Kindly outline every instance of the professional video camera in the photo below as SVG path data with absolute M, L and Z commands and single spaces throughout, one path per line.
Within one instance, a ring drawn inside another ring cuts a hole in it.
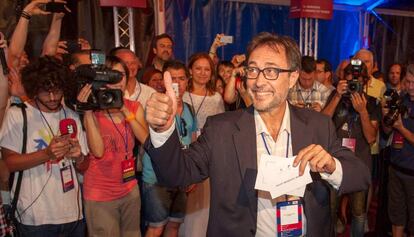
M 78 93 L 87 84 L 92 84 L 91 88 L 92 92 L 86 103 L 76 102 L 77 110 L 83 111 L 88 110 L 101 110 L 117 108 L 121 108 L 123 105 L 123 94 L 121 90 L 117 89 L 109 89 L 105 86 L 108 84 L 117 84 L 122 78 L 122 74 L 105 66 L 105 54 L 97 51 L 91 51 L 91 58 L 92 64 L 78 66 L 75 71 L 75 76 L 78 86 Z
M 386 102 L 386 106 L 389 110 L 389 112 L 383 117 L 383 121 L 386 126 L 392 126 L 398 118 L 400 114 L 403 116 L 408 112 L 407 108 L 403 103 L 403 98 L 399 95 L 397 91 L 393 89 L 389 89 L 384 93 L 384 97 Z
M 363 89 L 363 84 L 359 81 L 359 77 L 363 76 L 362 75 L 362 69 L 363 69 L 362 65 L 362 61 L 358 59 L 352 59 L 351 62 L 351 68 L 352 78 L 349 82 L 348 80 L 347 94 L 349 95 L 355 92 L 360 93 L 362 93 Z

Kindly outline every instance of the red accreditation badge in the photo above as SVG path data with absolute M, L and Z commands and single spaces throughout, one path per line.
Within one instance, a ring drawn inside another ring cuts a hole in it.
M 134 159 L 125 159 L 127 160 L 123 160 L 121 164 L 122 174 L 122 181 L 125 183 L 130 181 L 134 179 L 135 179 L 135 164 Z
M 356 143 L 356 139 L 354 138 L 343 138 L 342 141 L 342 146 L 349 148 L 352 152 L 355 152 Z
M 66 166 L 62 166 L 64 167 L 60 168 L 61 180 L 62 184 L 63 192 L 67 192 L 73 189 L 74 187 L 74 182 L 72 169 L 70 164 Z
M 392 147 L 395 149 L 402 149 L 404 144 L 404 138 L 401 133 L 397 132 L 399 131 L 394 131 L 392 141 Z
M 277 237 L 287 237 L 302 236 L 303 232 L 302 227 L 303 224 L 302 215 L 303 206 L 301 200 L 296 200 L 292 201 L 288 201 L 282 202 L 277 203 L 276 217 L 277 231 Z

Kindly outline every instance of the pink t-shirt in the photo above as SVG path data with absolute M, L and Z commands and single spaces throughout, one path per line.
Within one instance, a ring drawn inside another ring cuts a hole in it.
M 95 158 L 91 153 L 88 157 L 90 161 L 89 166 L 84 175 L 84 188 L 83 192 L 85 200 L 98 201 L 112 201 L 126 196 L 137 184 L 136 178 L 128 182 L 124 183 L 122 179 L 122 171 L 121 162 L 126 159 L 126 155 L 129 159 L 133 159 L 134 135 L 131 128 L 127 122 L 115 123 L 115 125 L 107 115 L 107 111 L 99 111 L 95 113 L 99 126 L 101 135 L 103 139 L 105 148 L 104 156 L 99 159 Z M 135 114 L 140 105 L 139 102 L 124 99 L 124 104 L 130 111 L 130 112 Z M 125 143 L 127 139 L 127 148 L 126 150 Z M 128 136 L 124 136 L 126 132 Z

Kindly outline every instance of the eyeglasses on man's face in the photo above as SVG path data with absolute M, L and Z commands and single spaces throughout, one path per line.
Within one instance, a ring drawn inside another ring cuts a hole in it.
M 294 72 L 296 70 L 288 69 L 284 69 L 272 67 L 268 67 L 266 68 L 260 69 L 257 67 L 250 67 L 250 66 L 245 68 L 246 75 L 247 79 L 257 79 L 260 73 L 263 73 L 265 79 L 270 80 L 277 80 L 279 76 L 280 73 L 290 72 Z

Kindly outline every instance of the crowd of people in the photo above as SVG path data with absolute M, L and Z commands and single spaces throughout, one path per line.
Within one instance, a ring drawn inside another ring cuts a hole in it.
M 352 237 L 363 236 L 374 225 L 368 221 L 367 214 L 373 199 L 379 203 L 375 229 L 378 235 L 414 236 L 414 64 L 392 64 L 384 74 L 378 67 L 373 53 L 367 49 L 361 49 L 348 59 L 342 60 L 335 72 L 329 61 L 301 55 L 294 39 L 264 32 L 254 37 L 249 44 L 246 53 L 234 55 L 230 61 L 221 60 L 216 50 L 227 45 L 221 39 L 225 34 L 217 34 L 208 51 L 193 53 L 187 63 L 174 59 L 174 39 L 168 34 L 156 35 L 152 45 L 154 56 L 151 66 L 146 67 L 131 49 L 123 47 L 112 48 L 103 59 L 85 39 L 77 39 L 75 51 L 59 38 L 64 13 L 53 13 L 51 25 L 42 47 L 41 55 L 27 56 L 25 49 L 31 16 L 52 14 L 41 8 L 48 0 L 32 0 L 23 10 L 12 35 L 8 40 L 0 32 L 0 48 L 4 52 L 7 64 L 0 67 L 0 180 L 8 196 L 0 206 L 0 236 L 148 236 L 333 236 L 344 232 L 348 224 Z M 306 166 L 310 167 L 313 181 L 300 193 L 272 198 L 267 191 L 255 189 L 258 168 L 263 155 L 275 157 L 296 157 L 293 164 L 302 176 Z M 280 220 L 281 206 L 297 208 L 292 212 L 298 224 L 287 226 Z

